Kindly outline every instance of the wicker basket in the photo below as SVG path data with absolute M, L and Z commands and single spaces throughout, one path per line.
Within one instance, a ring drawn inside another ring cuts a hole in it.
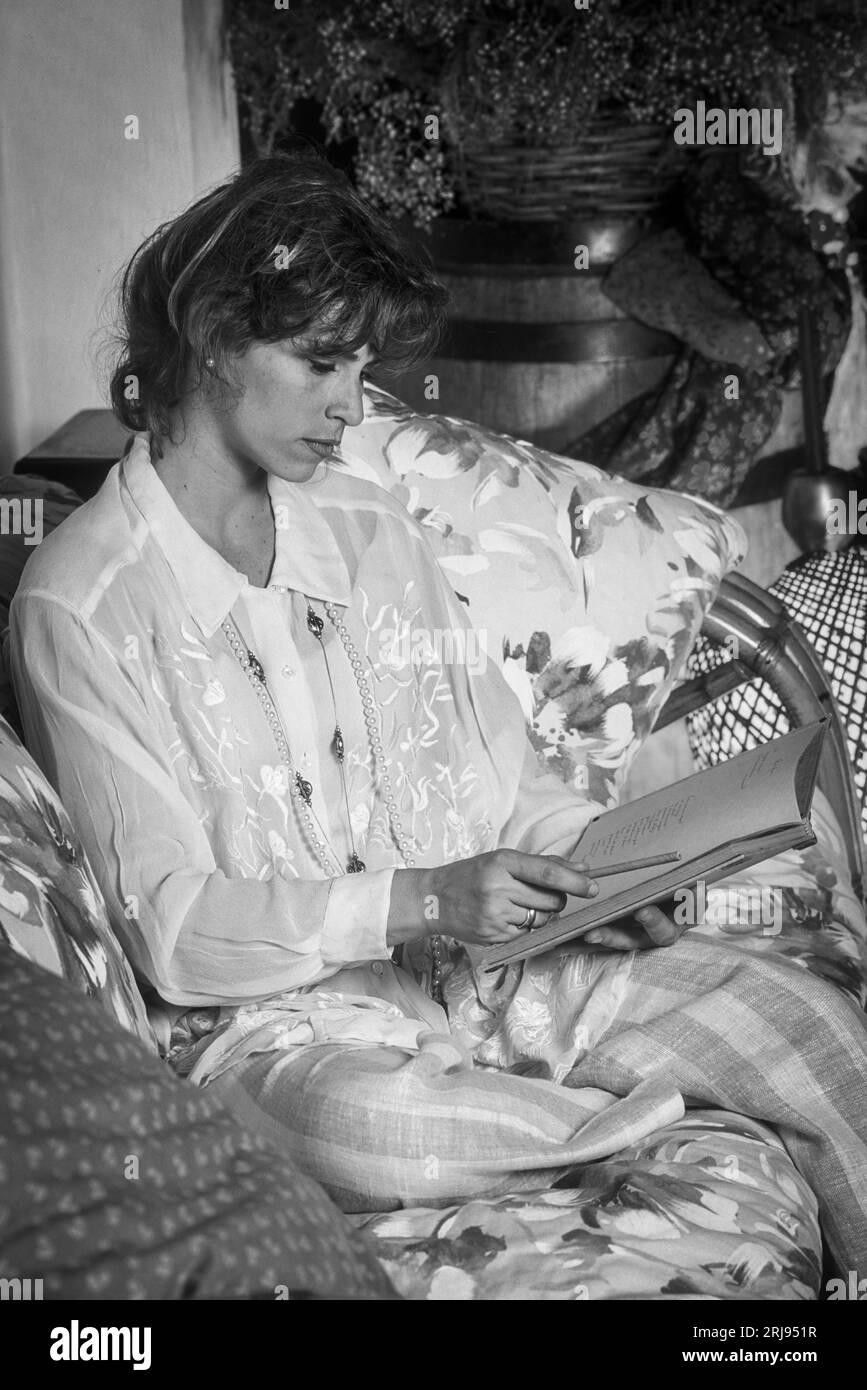
M 588 120 L 586 132 L 576 144 L 565 148 L 533 148 L 486 144 L 468 139 L 456 143 L 454 151 L 456 168 L 464 203 L 471 214 L 513 221 L 552 221 L 575 216 L 642 217 L 657 211 L 677 177 L 681 163 L 669 129 L 663 126 L 629 125 L 620 117 L 605 115 Z

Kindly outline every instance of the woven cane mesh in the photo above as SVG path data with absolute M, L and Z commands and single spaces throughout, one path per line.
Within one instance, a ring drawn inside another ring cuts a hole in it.
M 861 807 L 862 831 L 867 839 L 867 584 L 867 555 L 855 544 L 839 553 L 810 555 L 793 562 L 769 589 L 802 627 L 823 664 L 841 716 Z M 696 767 L 705 768 L 789 731 L 790 724 L 778 695 L 763 681 L 758 678 L 687 717 L 688 732 Z M 701 635 L 690 657 L 686 674 L 699 675 L 728 661 L 732 653 Z

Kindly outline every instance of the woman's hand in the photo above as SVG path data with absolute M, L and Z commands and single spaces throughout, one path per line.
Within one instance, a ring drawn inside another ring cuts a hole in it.
M 472 946 L 500 945 L 527 936 L 527 928 L 522 926 L 531 907 L 537 911 L 537 928 L 565 909 L 569 897 L 593 898 L 599 889 L 587 872 L 588 865 L 581 861 L 570 861 L 559 856 L 533 855 L 514 850 L 502 849 L 430 869 L 400 871 L 394 875 L 387 942 L 391 946 L 424 934 L 443 933 Z M 687 927 L 676 925 L 662 909 L 650 905 L 632 916 L 594 929 L 578 940 L 622 952 L 674 944 Z
M 510 849 L 502 849 L 422 871 L 421 886 L 425 932 L 443 932 L 469 945 L 486 946 L 500 945 L 526 936 L 526 928 L 521 928 L 530 907 L 537 911 L 537 927 L 564 909 L 570 896 L 592 898 L 599 891 L 586 872 L 587 865 L 555 856 L 533 855 Z
M 658 906 L 650 905 L 641 909 L 632 917 L 627 917 L 592 930 L 581 938 L 590 944 L 604 946 L 614 950 L 627 951 L 673 945 L 687 929 L 688 924 L 678 925 Z

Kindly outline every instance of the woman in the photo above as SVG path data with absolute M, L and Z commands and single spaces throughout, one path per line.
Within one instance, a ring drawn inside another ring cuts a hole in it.
M 124 349 L 111 387 L 115 411 L 137 436 L 98 494 L 49 537 L 28 563 L 9 621 L 14 679 L 28 740 L 77 823 L 130 958 L 175 1017 L 173 1057 L 194 1081 L 213 1086 L 247 1123 L 279 1140 L 350 1211 L 543 1186 L 570 1165 L 613 1153 L 682 1114 L 685 1094 L 777 1121 L 816 1183 L 834 1188 L 827 1215 L 842 1251 L 852 1251 L 852 1122 L 818 1099 L 800 1113 L 801 1080 L 780 1068 L 780 1091 L 735 1053 L 720 1061 L 720 999 L 736 997 L 773 1039 L 788 1028 L 795 1044 L 817 1005 L 801 1004 L 796 1019 L 764 1018 L 763 990 L 772 1014 L 776 968 L 723 951 L 633 951 L 674 942 L 679 932 L 658 909 L 600 932 L 598 942 L 545 958 L 562 1026 L 542 1077 L 525 1076 L 508 1040 L 530 969 L 491 977 L 471 970 L 474 949 L 507 940 L 595 890 L 574 853 L 595 808 L 538 767 L 518 705 L 498 671 L 430 659 L 408 671 L 391 663 L 385 634 L 464 630 L 467 622 L 418 526 L 390 495 L 329 465 L 345 428 L 362 421 L 362 380 L 375 364 L 398 369 L 428 356 L 443 325 L 445 293 L 424 264 L 325 161 L 310 153 L 258 162 L 159 230 L 138 250 L 123 279 Z M 642 979 L 638 961 L 658 962 Z

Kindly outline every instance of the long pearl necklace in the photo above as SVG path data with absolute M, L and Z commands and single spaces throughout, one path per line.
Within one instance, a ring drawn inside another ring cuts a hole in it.
M 365 871 L 366 867 L 356 850 L 345 775 L 345 745 L 337 714 L 334 687 L 322 634 L 325 622 L 314 611 L 310 599 L 305 595 L 307 628 L 319 643 L 325 663 L 336 721 L 331 749 L 339 765 L 352 852 L 344 870 L 333 848 L 329 843 L 313 807 L 314 787 L 294 765 L 289 744 L 273 699 L 268 688 L 263 665 L 242 640 L 234 621 L 229 615 L 220 626 L 230 647 L 253 687 L 274 736 L 279 755 L 289 774 L 289 789 L 318 861 L 328 877 Z M 342 619 L 331 602 L 324 601 L 323 606 L 345 650 L 361 698 L 363 714 L 378 780 L 382 789 L 392 836 L 406 868 L 415 868 L 412 844 L 404 832 L 390 779 L 387 760 L 377 725 L 375 706 L 364 670 L 364 664 Z M 431 936 L 431 994 L 442 1005 L 442 952 L 439 936 Z

